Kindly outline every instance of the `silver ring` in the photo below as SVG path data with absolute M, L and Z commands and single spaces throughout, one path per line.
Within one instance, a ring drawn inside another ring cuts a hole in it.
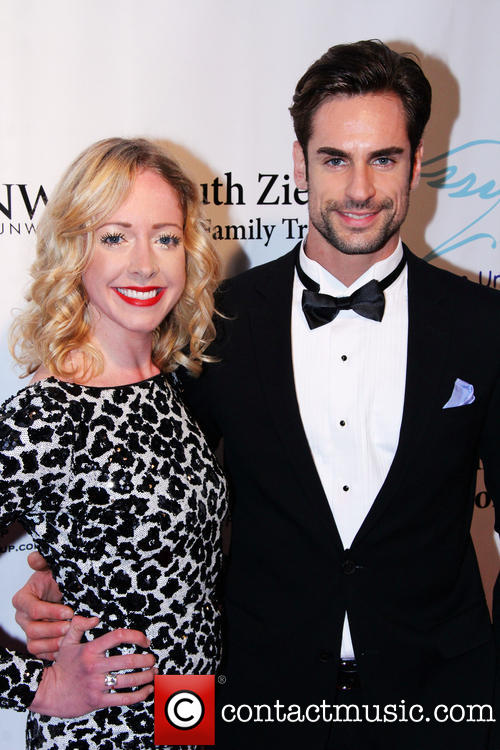
M 107 688 L 111 688 L 115 686 L 117 682 L 117 676 L 111 673 L 107 673 L 105 676 L 104 681 L 105 685 Z

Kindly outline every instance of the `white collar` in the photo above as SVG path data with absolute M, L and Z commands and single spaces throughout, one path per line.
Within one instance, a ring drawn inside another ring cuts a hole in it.
M 394 270 L 402 259 L 403 255 L 402 241 L 399 239 L 398 244 L 391 255 L 375 263 L 366 270 L 364 274 L 354 281 L 352 285 L 346 286 L 317 262 L 309 258 L 305 253 L 305 245 L 306 239 L 302 242 L 299 253 L 299 258 L 300 266 L 309 277 L 319 284 L 321 293 L 329 294 L 335 296 L 350 296 L 354 291 L 373 279 L 382 280 Z

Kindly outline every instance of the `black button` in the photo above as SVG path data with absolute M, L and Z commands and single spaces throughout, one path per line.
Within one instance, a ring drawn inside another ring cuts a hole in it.
M 341 360 L 344 361 L 348 360 L 347 359 L 347 354 L 346 356 L 345 354 L 341 356 Z
M 356 563 L 352 560 L 348 559 L 343 561 L 342 566 L 342 572 L 346 575 L 352 575 L 356 570 Z
M 345 426 L 346 424 L 345 420 L 340 420 L 340 426 Z
M 345 485 L 344 485 L 342 489 L 343 489 L 343 491 L 347 492 L 349 490 L 349 486 Z
M 331 652 L 323 651 L 320 653 L 320 657 L 319 657 L 321 662 L 324 663 L 331 661 L 333 657 L 333 655 Z

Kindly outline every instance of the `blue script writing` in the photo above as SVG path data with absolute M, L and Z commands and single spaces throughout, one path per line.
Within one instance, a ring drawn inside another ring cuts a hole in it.
M 468 198 L 473 214 L 468 216 L 464 226 L 428 253 L 424 259 L 430 261 L 468 243 L 478 240 L 489 240 L 491 248 L 495 248 L 497 244 L 496 237 L 489 232 L 477 231 L 479 223 L 485 219 L 500 203 L 500 192 L 494 179 L 480 180 L 475 171 L 471 171 L 466 164 L 471 158 L 476 163 L 485 163 L 490 169 L 495 162 L 494 156 L 500 156 L 500 140 L 482 139 L 471 141 L 423 162 L 421 176 L 430 187 L 440 190 L 446 190 L 450 198 Z

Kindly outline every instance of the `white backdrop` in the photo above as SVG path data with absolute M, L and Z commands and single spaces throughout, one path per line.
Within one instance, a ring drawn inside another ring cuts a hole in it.
M 295 84 L 308 65 L 333 44 L 378 37 L 399 51 L 416 51 L 434 89 L 433 113 L 426 137 L 424 174 L 407 222 L 403 238 L 420 256 L 481 283 L 500 288 L 499 238 L 500 234 L 500 102 L 497 91 L 500 1 L 422 0 L 417 4 L 392 0 L 251 0 L 58 0 L 0 0 L 0 67 L 2 74 L 0 113 L 0 250 L 3 263 L 0 278 L 0 400 L 20 388 L 5 342 L 12 309 L 21 304 L 34 248 L 36 222 L 56 180 L 74 156 L 93 141 L 113 135 L 153 137 L 165 141 L 206 193 L 208 214 L 228 274 L 268 260 L 291 249 L 307 216 L 304 206 L 294 200 L 291 158 L 292 128 L 288 110 Z M 0 539 L 0 595 L 5 602 L 0 621 L 6 635 L 19 637 L 7 601 L 26 576 L 24 560 L 30 541 L 15 531 Z M 499 564 L 491 530 L 491 508 L 487 495 L 480 493 L 473 526 L 487 591 Z M 0 715 L 0 750 L 23 748 L 24 717 L 9 711 Z

